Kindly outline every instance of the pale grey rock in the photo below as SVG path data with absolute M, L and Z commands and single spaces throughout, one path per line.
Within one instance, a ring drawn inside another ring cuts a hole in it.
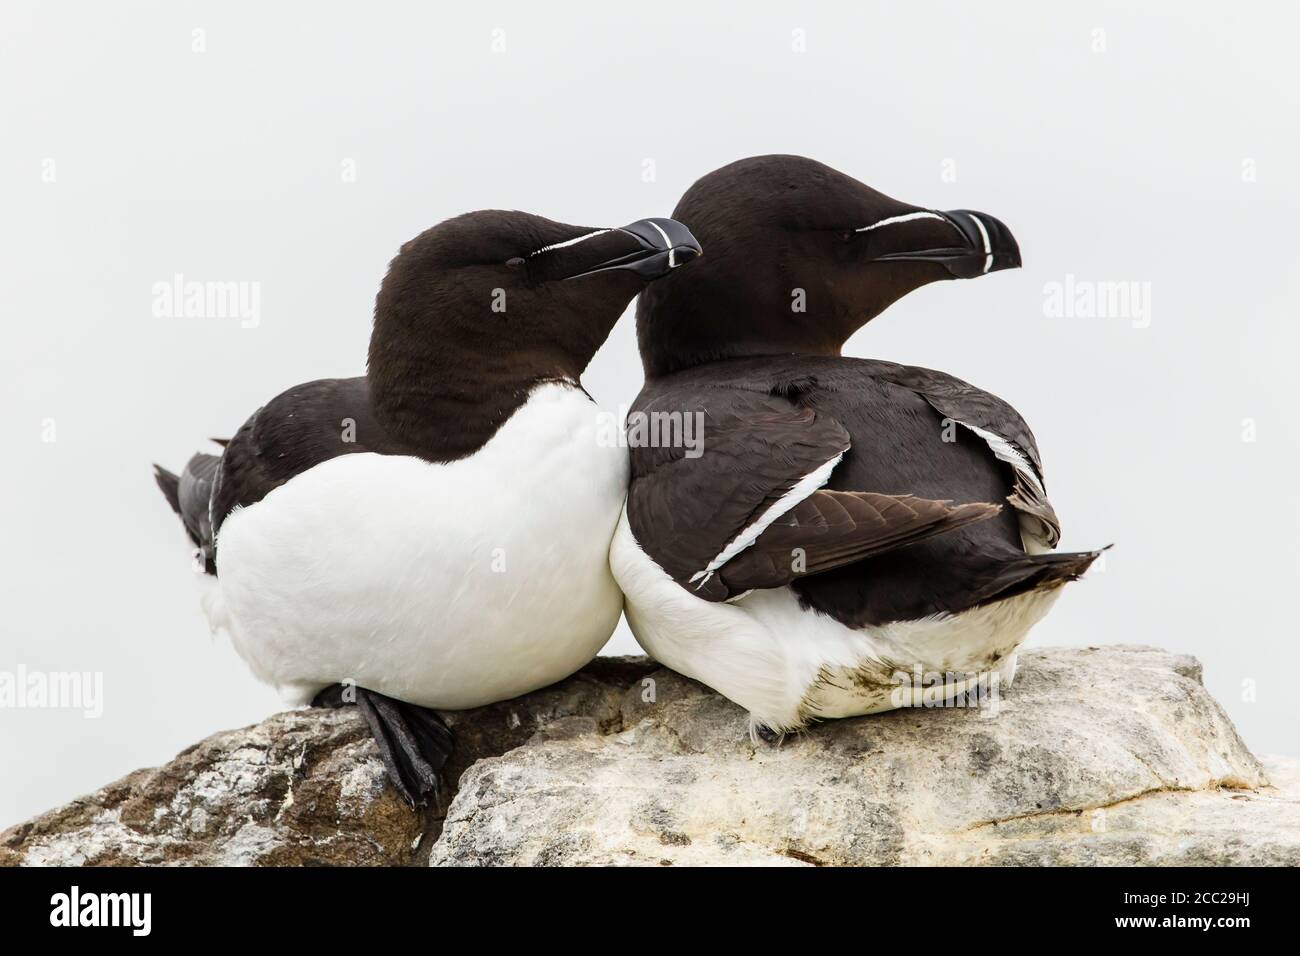
M 436 864 L 850 864 L 1161 863 L 1300 863 L 1300 788 L 1287 763 L 1275 770 L 1284 786 L 1274 789 L 1217 704 L 1204 689 L 1196 661 L 1147 647 L 1037 650 L 1022 654 L 1020 675 L 995 708 L 911 710 L 822 724 L 777 746 L 751 743 L 743 710 L 669 671 L 656 672 L 654 701 L 634 688 L 622 697 L 622 732 L 543 740 L 474 765 L 463 778 L 430 861 Z
M 352 710 L 281 713 L 251 728 L 214 735 L 159 769 L 142 771 L 0 835 L 0 864 L 212 864 L 657 865 L 1134 864 L 1183 865 L 1300 864 L 1300 762 L 1280 758 L 1257 762 L 1202 684 L 1197 661 L 1144 646 L 1025 651 L 1016 682 L 993 707 L 919 709 L 821 724 L 776 746 L 750 740 L 745 712 L 706 688 L 643 659 L 600 659 L 570 679 L 520 699 L 447 716 L 459 738 L 450 801 L 418 815 L 407 810 L 388 787 L 364 723 Z
M 183 752 L 165 766 L 136 772 L 87 796 L 0 833 L 0 865 L 366 865 L 423 863 L 440 832 L 446 801 L 415 814 L 391 790 L 363 718 L 351 707 L 340 710 L 310 709 L 277 714 L 251 727 L 216 734 Z M 530 739 L 578 733 L 604 733 L 619 729 L 619 700 L 629 685 L 655 668 L 645 660 L 599 659 L 566 681 L 523 698 L 472 711 L 445 715 L 457 734 L 458 747 L 446 775 L 453 782 L 474 761 L 527 744 Z

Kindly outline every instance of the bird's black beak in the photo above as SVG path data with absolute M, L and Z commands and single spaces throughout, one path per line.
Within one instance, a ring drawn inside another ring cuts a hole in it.
M 1019 268 L 1022 264 L 1018 244 L 1009 229 L 1000 221 L 988 214 L 966 210 L 935 212 L 955 228 L 954 245 L 919 250 L 890 253 L 879 256 L 877 261 L 923 261 L 940 263 L 954 278 L 971 278 L 1004 269 Z
M 652 218 L 638 221 L 616 230 L 632 237 L 640 248 L 606 261 L 568 278 L 572 279 L 613 270 L 627 270 L 635 273 L 647 281 L 658 279 L 702 254 L 700 244 L 684 225 L 672 219 Z

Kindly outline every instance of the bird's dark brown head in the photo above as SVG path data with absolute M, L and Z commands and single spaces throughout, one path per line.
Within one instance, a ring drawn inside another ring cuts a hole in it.
M 836 355 L 852 333 L 908 292 L 939 279 L 969 278 L 1021 265 L 1019 249 L 1010 231 L 993 216 L 966 210 L 938 211 L 897 201 L 832 168 L 804 157 L 775 155 L 740 160 L 701 177 L 684 195 L 672 215 L 692 230 L 709 255 L 689 272 L 670 277 L 643 292 L 637 307 L 638 340 L 647 377 L 729 357 L 798 353 Z
M 564 224 L 521 212 L 491 210 L 470 213 L 445 221 L 404 244 L 391 263 L 378 295 L 370 353 L 371 376 L 382 376 L 391 364 L 433 352 L 456 354 L 482 374 L 485 367 L 544 370 L 550 376 L 577 379 L 633 297 L 648 284 L 698 255 L 699 246 L 685 228 L 668 219 L 642 220 L 625 227 L 605 229 Z
M 378 295 L 368 360 L 368 385 L 376 413 L 389 433 L 435 460 L 449 460 L 477 449 L 540 382 L 559 381 L 575 383 L 634 296 L 648 285 L 698 256 L 701 248 L 686 228 L 669 219 L 645 219 L 623 227 L 605 229 L 564 224 L 521 212 L 492 210 L 470 213 L 445 221 L 404 244 L 391 263 Z

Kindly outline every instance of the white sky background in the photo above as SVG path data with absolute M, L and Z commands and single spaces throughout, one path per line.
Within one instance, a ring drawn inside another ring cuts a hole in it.
M 1294 617 L 1297 315 L 1295 280 L 1300 218 L 1300 70 L 1293 45 L 1300 19 L 1292 5 L 923 2 L 863 4 L 586 3 L 561 14 L 549 4 L 201 3 L 38 4 L 9 0 L 0 14 L 0 388 L 0 670 L 103 671 L 102 718 L 61 710 L 0 710 L 0 827 L 170 756 L 211 732 L 253 722 L 279 708 L 224 642 L 207 636 L 180 526 L 152 483 L 151 461 L 178 468 L 208 435 L 229 436 L 258 404 L 302 380 L 362 373 L 375 291 L 400 243 L 443 218 L 480 207 L 520 208 L 569 222 L 608 226 L 669 212 L 699 175 L 744 155 L 788 151 L 815 157 L 907 202 L 987 211 L 1009 224 L 1023 249 L 1025 269 L 920 289 L 852 339 L 846 352 L 944 369 L 1011 400 L 1036 431 L 1068 550 L 1116 542 L 1103 571 L 1069 588 L 1029 645 L 1142 642 L 1199 656 L 1207 683 L 1255 750 L 1300 753 L 1292 689 L 1300 661 Z M 261 282 L 261 325 L 154 318 L 151 287 L 179 272 L 189 278 Z M 1044 287 L 1071 274 L 1081 280 L 1150 282 L 1150 326 L 1125 318 L 1047 318 Z M 610 409 L 631 401 L 642 383 L 630 310 L 584 378 L 589 390 Z M 637 650 L 623 625 L 606 652 Z M 191 52 L 194 28 L 206 30 L 206 53 Z M 792 50 L 793 30 L 806 31 L 806 53 Z M 495 28 L 504 30 L 506 52 L 491 52 Z

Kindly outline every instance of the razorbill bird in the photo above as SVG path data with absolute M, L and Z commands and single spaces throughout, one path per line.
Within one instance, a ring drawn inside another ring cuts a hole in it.
M 612 230 L 578 227 L 518 212 L 480 211 L 448 220 L 403 245 L 378 291 L 366 376 L 315 381 L 291 388 L 251 415 L 218 456 L 196 454 L 179 477 L 158 467 L 157 483 L 182 520 L 210 577 L 204 605 L 214 629 L 225 631 L 253 672 L 293 703 L 354 701 L 362 707 L 393 783 L 413 806 L 433 790 L 452 745 L 450 732 L 430 708 L 463 709 L 510 698 L 565 678 L 595 656 L 618 622 L 623 599 L 608 569 L 608 548 L 627 491 L 627 450 L 601 438 L 600 412 L 580 383 L 581 374 L 631 299 L 651 282 L 700 254 L 687 229 L 668 219 L 647 219 Z
M 841 346 L 854 331 L 906 293 L 936 279 L 977 276 L 1021 265 L 1017 243 L 1003 223 L 981 212 L 933 210 L 898 202 L 820 163 L 793 156 L 767 156 L 739 161 L 703 177 L 688 190 L 674 212 L 710 251 L 699 266 L 648 288 L 637 307 L 638 338 L 647 381 L 629 414 L 632 471 L 628 501 L 610 551 L 633 634 L 655 659 L 716 689 L 751 712 L 751 727 L 767 736 L 801 728 L 810 720 L 876 712 L 939 696 L 975 691 L 977 680 L 1011 681 L 1018 646 L 1056 600 L 1062 584 L 1081 575 L 1098 553 L 1049 554 L 1060 534 L 1033 434 L 1015 409 L 997 397 L 942 372 L 840 356 Z M 684 416 L 701 416 L 702 439 L 691 454 L 671 441 L 631 441 L 637 430 L 660 439 Z

